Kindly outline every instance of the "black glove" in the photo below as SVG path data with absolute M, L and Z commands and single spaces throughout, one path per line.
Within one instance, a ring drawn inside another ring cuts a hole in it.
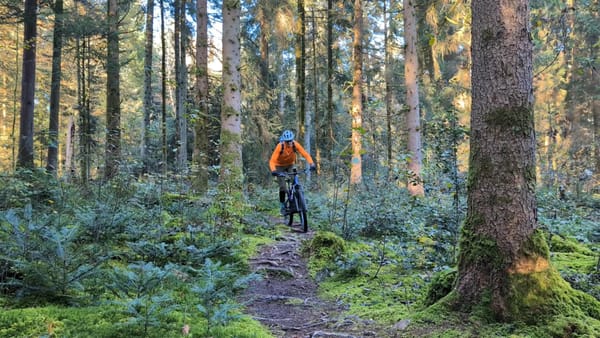
M 315 171 L 316 170 L 316 166 L 317 165 L 313 164 L 311 165 L 310 166 L 310 171 Z
M 271 174 L 273 176 L 279 176 L 279 173 L 276 171 L 272 171 Z

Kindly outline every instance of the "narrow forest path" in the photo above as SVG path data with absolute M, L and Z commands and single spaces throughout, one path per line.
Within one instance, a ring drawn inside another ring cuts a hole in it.
M 261 248 L 258 254 L 251 261 L 252 270 L 263 275 L 263 279 L 252 283 L 245 291 L 241 300 L 245 305 L 248 313 L 269 328 L 275 337 L 297 338 L 314 337 L 342 338 L 361 337 L 394 337 L 377 326 L 375 322 L 343 314 L 344 305 L 319 298 L 317 291 L 318 285 L 309 275 L 305 258 L 301 256 L 301 246 L 303 241 L 308 240 L 312 237 L 312 232 L 302 233 L 297 224 L 286 230 L 275 242 Z M 273 222 L 280 222 L 276 218 Z

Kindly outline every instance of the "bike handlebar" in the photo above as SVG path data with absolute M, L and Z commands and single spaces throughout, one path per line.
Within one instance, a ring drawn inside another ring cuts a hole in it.
M 308 168 L 298 171 L 299 170 L 294 170 L 291 172 L 281 172 L 277 173 L 277 176 L 282 177 L 295 176 L 301 174 L 306 174 L 311 170 Z

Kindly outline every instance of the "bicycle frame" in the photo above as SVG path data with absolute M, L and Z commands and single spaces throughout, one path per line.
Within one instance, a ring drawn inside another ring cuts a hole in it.
M 307 209 L 302 186 L 299 180 L 298 175 L 303 172 L 298 172 L 296 168 L 292 168 L 292 172 L 281 173 L 280 177 L 284 175 L 287 187 L 286 192 L 286 199 L 285 203 L 286 207 L 286 216 L 289 216 L 288 225 L 290 227 L 293 223 L 293 215 L 298 214 L 300 218 L 300 223 L 306 233 L 308 229 L 307 224 Z

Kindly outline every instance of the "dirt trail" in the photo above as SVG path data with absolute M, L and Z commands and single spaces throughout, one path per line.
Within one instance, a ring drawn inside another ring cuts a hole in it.
M 275 337 L 297 338 L 312 337 L 346 338 L 357 337 L 394 337 L 377 326 L 373 321 L 365 320 L 352 316 L 343 315 L 344 306 L 338 303 L 321 299 L 317 295 L 318 286 L 308 273 L 305 259 L 301 256 L 300 251 L 302 242 L 312 237 L 312 232 L 302 233 L 298 225 L 294 225 L 271 245 L 262 247 L 258 255 L 251 260 L 252 270 L 261 273 L 264 278 L 260 281 L 254 282 L 246 290 L 241 300 L 246 306 L 247 312 L 270 329 Z

